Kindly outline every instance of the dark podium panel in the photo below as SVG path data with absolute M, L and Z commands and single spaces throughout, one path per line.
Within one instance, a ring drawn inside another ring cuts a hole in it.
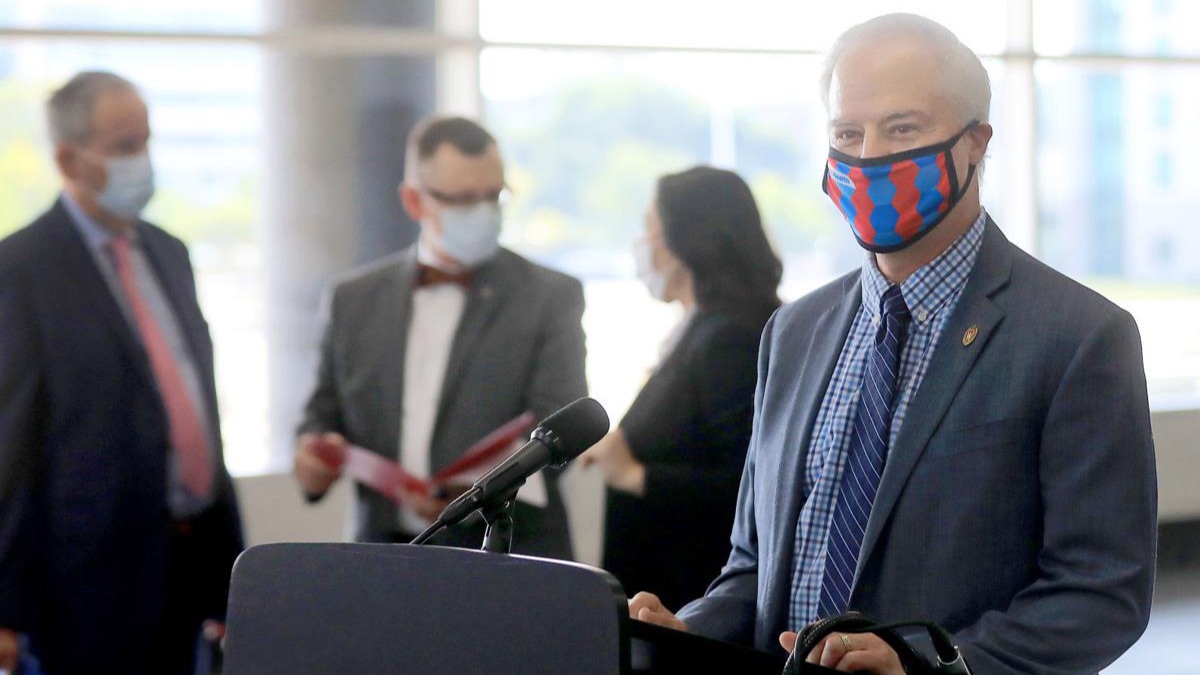
M 624 591 L 610 574 L 584 565 L 527 557 L 448 548 L 369 544 L 276 544 L 251 548 L 239 558 L 234 568 L 229 601 L 224 669 L 228 675 L 294 675 L 343 672 L 357 674 L 486 675 L 624 675 L 636 673 L 724 673 L 778 675 L 784 660 L 775 655 L 629 620 Z M 813 674 L 833 671 L 812 667 Z
M 627 623 L 630 640 L 631 673 L 707 675 L 711 673 L 779 675 L 785 662 L 783 657 L 742 646 L 690 634 L 630 619 Z M 827 669 L 814 670 L 814 675 Z

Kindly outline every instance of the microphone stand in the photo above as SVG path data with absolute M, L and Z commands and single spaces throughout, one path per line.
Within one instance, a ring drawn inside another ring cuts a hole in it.
M 479 511 L 487 524 L 481 550 L 493 553 L 510 553 L 514 528 L 513 517 L 515 507 L 515 488 L 505 498 L 483 506 Z
M 487 501 L 477 509 L 487 524 L 481 550 L 494 553 L 510 553 L 514 527 L 512 515 L 515 509 L 515 496 L 524 481 L 519 485 L 515 486 L 500 498 Z M 422 545 L 450 524 L 439 518 L 424 531 L 411 541 L 411 545 Z

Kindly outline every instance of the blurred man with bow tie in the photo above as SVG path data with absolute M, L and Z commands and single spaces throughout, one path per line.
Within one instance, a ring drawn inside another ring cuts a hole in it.
M 316 386 L 308 402 L 298 438 L 294 474 L 309 499 L 320 499 L 340 476 L 340 470 L 324 462 L 315 448 L 320 444 L 358 445 L 398 461 L 413 475 L 428 476 L 455 460 L 463 450 L 512 418 L 530 410 L 539 420 L 586 393 L 582 287 L 578 280 L 537 265 L 499 246 L 505 181 L 503 163 L 495 139 L 477 123 L 463 118 L 434 116 L 419 123 L 408 136 L 404 181 L 398 190 L 405 211 L 421 225 L 416 244 L 354 272 L 336 283 L 328 299 L 326 325 Z M 356 487 L 355 538 L 360 541 L 407 541 L 424 529 L 446 503 L 441 499 L 402 493 L 402 507 L 360 485 Z M 517 501 L 513 552 L 568 559 L 573 557 L 566 515 L 553 472 L 545 474 L 544 500 Z M 482 523 L 445 531 L 432 542 L 477 549 L 482 537 Z

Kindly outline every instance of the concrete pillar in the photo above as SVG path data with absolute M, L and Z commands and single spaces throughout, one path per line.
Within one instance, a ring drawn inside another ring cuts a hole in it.
M 436 100 L 435 56 L 333 54 L 305 51 L 302 45 L 271 53 L 266 58 L 265 162 L 264 219 L 261 236 L 267 283 L 267 352 L 268 356 L 270 448 L 273 467 L 291 467 L 292 436 L 315 376 L 319 338 L 318 303 L 332 276 L 409 244 L 415 236 L 415 224 L 407 221 L 397 203 L 396 186 L 402 175 L 404 137 L 416 119 L 433 111 Z M 398 3 L 391 0 L 273 0 L 267 11 L 271 29 L 298 32 L 321 26 L 365 26 L 416 29 L 433 27 L 435 0 L 414 0 Z

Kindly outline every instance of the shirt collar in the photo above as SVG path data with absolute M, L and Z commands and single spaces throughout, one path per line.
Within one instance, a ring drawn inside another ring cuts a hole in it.
M 918 269 L 901 284 L 902 294 L 912 316 L 918 325 L 923 324 L 943 307 L 965 283 L 977 257 L 988 216 L 982 207 L 979 216 L 966 232 L 936 258 Z M 861 278 L 862 303 L 874 314 L 878 312 L 882 296 L 891 284 L 878 269 L 874 254 L 868 253 L 865 258 Z
M 103 252 L 107 250 L 109 242 L 117 235 L 87 214 L 82 207 L 64 191 L 60 198 L 71 220 L 84 239 L 89 248 Z M 128 237 L 135 246 L 137 241 L 136 229 L 130 231 Z

